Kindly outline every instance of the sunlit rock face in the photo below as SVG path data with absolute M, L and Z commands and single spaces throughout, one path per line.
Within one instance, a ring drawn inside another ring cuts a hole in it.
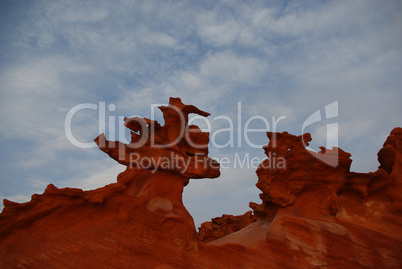
M 131 130 L 132 141 L 128 144 L 106 140 L 104 133 L 94 140 L 101 150 L 120 163 L 127 166 L 126 170 L 117 176 L 117 182 L 92 191 L 70 188 L 59 189 L 50 184 L 42 195 L 34 194 L 30 202 L 20 204 L 4 200 L 5 207 L 0 217 L 0 268 L 158 268 L 189 268 L 198 259 L 200 244 L 192 217 L 182 204 L 182 191 L 191 178 L 217 178 L 220 174 L 219 163 L 208 157 L 209 134 L 203 132 L 195 125 L 188 125 L 188 114 L 193 113 L 203 116 L 210 115 L 191 105 L 184 105 L 179 98 L 170 98 L 169 105 L 160 107 L 165 123 L 162 127 L 158 122 L 143 118 L 125 118 L 125 126 Z
M 284 207 L 292 205 L 298 200 L 303 199 L 305 193 L 309 193 L 308 204 L 302 208 L 308 211 L 321 211 L 325 215 L 330 213 L 335 214 L 338 208 L 338 201 L 336 194 L 343 186 L 346 181 L 346 175 L 350 168 L 351 163 L 350 154 L 338 148 L 328 150 L 322 147 L 321 152 L 315 153 L 309 151 L 305 148 L 312 139 L 309 133 L 299 136 L 290 135 L 286 132 L 280 133 L 275 133 L 269 132 L 267 134 L 270 141 L 268 145 L 264 147 L 266 155 L 272 157 L 263 161 L 257 170 L 258 179 L 257 186 L 263 193 L 261 196 L 264 203 L 270 203 Z M 272 167 L 268 167 L 269 163 L 273 158 L 282 159 L 284 163 L 284 166 Z M 317 202 L 312 202 L 317 198 Z M 301 204 L 306 204 L 306 201 Z
M 202 223 L 199 229 L 198 235 L 201 240 L 206 243 L 210 242 L 225 236 L 236 232 L 244 228 L 257 220 L 256 216 L 252 214 L 252 211 L 249 211 L 244 214 L 239 216 L 227 215 L 225 214 L 220 217 L 213 218 L 211 222 L 206 222 Z
M 297 136 L 286 133 L 267 133 L 270 143 L 263 148 L 268 157 L 257 169 L 258 181 L 256 185 L 262 192 L 260 196 L 262 204 L 251 202 L 250 206 L 254 211 L 255 221 L 240 230 L 208 243 L 208 245 L 223 246 L 230 244 L 240 244 L 246 248 L 266 257 L 266 265 L 275 268 L 401 268 L 402 264 L 401 248 L 402 242 L 402 128 L 394 128 L 378 155 L 380 166 L 374 173 L 358 173 L 350 172 L 351 159 L 350 154 L 338 148 L 328 150 L 322 147 L 319 153 L 310 152 L 305 148 L 311 140 L 310 133 Z M 209 227 L 205 222 L 201 227 L 200 234 L 207 234 L 217 230 L 225 230 L 225 227 Z M 272 166 L 273 160 L 280 165 Z
M 375 173 L 350 173 L 351 155 L 338 148 L 328 149 L 322 148 L 320 153 L 312 153 L 305 148 L 311 140 L 310 133 L 297 136 L 286 133 L 268 133 L 269 143 L 264 149 L 268 158 L 257 169 L 257 186 L 261 191 L 262 204 L 250 203 L 252 210 L 240 216 L 224 215 L 202 225 L 198 235 L 192 218 L 182 203 L 183 188 L 192 179 L 219 177 L 219 164 L 208 157 L 208 135 L 195 126 L 188 126 L 189 112 L 204 116 L 210 115 L 192 106 L 184 105 L 179 98 L 171 98 L 168 106 L 160 107 L 164 116 L 164 126 L 145 118 L 125 119 L 125 126 L 132 131 L 132 141 L 128 144 L 110 141 L 102 134 L 95 141 L 111 158 L 127 166 L 127 170 L 117 176 L 117 182 L 91 191 L 71 188 L 60 189 L 50 184 L 43 194 L 34 194 L 30 202 L 21 204 L 4 200 L 4 209 L 0 216 L 0 268 L 215 268 L 401 268 L 402 224 L 402 128 L 394 128 L 378 155 L 380 166 Z

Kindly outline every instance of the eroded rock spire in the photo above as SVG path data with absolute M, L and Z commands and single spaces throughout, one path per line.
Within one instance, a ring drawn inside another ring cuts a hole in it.
M 106 140 L 105 135 L 101 134 L 95 140 L 100 149 L 105 152 L 112 158 L 124 165 L 130 168 L 137 167 L 137 168 L 154 170 L 165 170 L 180 174 L 188 178 L 217 178 L 220 174 L 218 162 L 208 157 L 208 153 L 209 133 L 201 131 L 199 127 L 195 125 L 188 125 L 188 116 L 192 113 L 206 117 L 210 114 L 199 109 L 192 105 L 184 105 L 179 98 L 170 98 L 168 106 L 160 106 L 159 108 L 163 114 L 165 124 L 162 126 L 156 121 L 145 118 L 125 118 L 125 126 L 131 130 L 131 141 L 128 145 L 121 142 L 113 142 Z

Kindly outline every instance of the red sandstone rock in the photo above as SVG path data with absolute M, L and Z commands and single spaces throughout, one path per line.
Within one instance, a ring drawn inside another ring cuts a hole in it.
M 211 222 L 206 222 L 202 223 L 199 229 L 198 235 L 201 240 L 206 243 L 220 238 L 232 233 L 239 231 L 253 222 L 256 221 L 256 217 L 252 213 L 252 211 L 249 211 L 244 214 L 239 216 L 227 215 L 225 214 L 220 217 L 213 218 Z
M 233 217 L 227 215 L 213 220 L 213 224 L 200 231 L 201 238 L 211 229 L 228 235 L 204 244 L 197 235 L 193 219 L 182 204 L 182 191 L 190 178 L 215 177 L 219 175 L 219 167 L 207 157 L 208 136 L 194 126 L 187 126 L 187 113 L 195 113 L 205 116 L 209 115 L 191 106 L 184 106 L 179 99 L 171 99 L 168 107 L 161 107 L 166 122 L 163 127 L 153 120 L 135 118 L 125 120 L 126 127 L 132 130 L 132 142 L 128 145 L 118 142 L 110 142 L 101 134 L 96 140 L 100 148 L 116 160 L 127 165 L 127 170 L 118 176 L 117 182 L 92 191 L 68 188 L 59 189 L 52 185 L 48 186 L 42 195 L 34 194 L 30 202 L 21 204 L 4 200 L 5 207 L 0 216 L 0 268 L 225 268 L 402 268 L 402 224 L 402 128 L 394 128 L 378 155 L 380 167 L 376 172 L 367 174 L 350 172 L 350 154 L 336 148 L 329 150 L 322 148 L 317 158 L 304 148 L 311 139 L 310 135 L 294 136 L 287 133 L 267 133 L 271 143 L 264 148 L 269 158 L 283 158 L 284 162 L 277 162 L 278 166 L 267 165 L 269 160 L 263 162 L 257 170 L 258 180 L 257 186 L 262 190 L 262 204 L 250 203 L 254 211 L 241 216 Z M 190 164 L 190 171 L 178 166 L 167 166 L 152 162 L 146 167 L 130 159 L 130 153 L 135 153 L 144 158 L 164 158 Z M 168 147 L 152 147 L 152 141 L 161 146 L 174 140 L 178 142 Z M 184 126 L 184 133 L 194 131 L 186 137 L 180 135 L 179 126 Z M 194 159 L 198 157 L 203 165 L 198 167 Z
M 104 134 L 99 135 L 95 140 L 100 149 L 105 152 L 112 158 L 129 168 L 136 167 L 152 170 L 166 170 L 178 173 L 188 178 L 217 178 L 220 174 L 219 167 L 219 163 L 208 157 L 208 153 L 209 133 L 202 132 L 198 127 L 194 125 L 188 126 L 188 115 L 194 113 L 203 116 L 209 116 L 209 113 L 200 110 L 194 106 L 190 105 L 184 105 L 179 98 L 170 98 L 169 105 L 159 107 L 163 114 L 165 125 L 161 127 L 157 122 L 144 118 L 132 117 L 134 118 L 125 118 L 125 126 L 131 130 L 131 143 L 127 145 L 120 142 L 107 141 Z
M 171 98 L 168 107 L 160 107 L 164 115 L 165 125 L 161 126 L 156 122 L 148 119 L 134 118 L 125 120 L 125 126 L 132 130 L 132 142 L 128 145 L 118 142 L 108 142 L 103 134 L 95 139 L 101 150 L 117 161 L 127 166 L 126 170 L 118 176 L 116 183 L 91 191 L 69 188 L 59 189 L 52 185 L 48 186 L 42 195 L 33 195 L 31 201 L 23 204 L 4 201 L 5 208 L 0 216 L 0 268 L 158 268 L 191 268 L 199 255 L 201 247 L 192 218 L 183 205 L 182 200 L 182 191 L 190 178 L 219 177 L 219 164 L 208 157 L 208 133 L 204 133 L 196 126 L 188 126 L 188 115 L 193 112 L 203 116 L 210 115 L 192 106 L 183 105 L 179 98 Z
M 273 268 L 402 268 L 402 173 L 402 128 L 395 128 L 379 153 L 380 168 L 376 172 L 367 174 L 350 172 L 350 154 L 336 148 L 332 149 L 331 163 L 324 158 L 316 158 L 304 148 L 311 139 L 309 134 L 294 136 L 287 133 L 268 133 L 271 142 L 265 148 L 267 156 L 284 157 L 286 161 L 286 167 L 276 168 L 266 168 L 264 161 L 256 171 L 259 178 L 257 185 L 263 192 L 260 196 L 263 204 L 250 203 L 258 220 L 237 232 L 208 243 L 210 245 L 223 245 L 231 243 L 240 243 L 248 249 L 265 256 L 270 261 L 274 263 Z M 338 160 L 334 161 L 334 150 L 339 153 Z M 326 154 L 328 150 L 323 149 L 321 154 Z M 338 163 L 334 168 L 332 163 Z

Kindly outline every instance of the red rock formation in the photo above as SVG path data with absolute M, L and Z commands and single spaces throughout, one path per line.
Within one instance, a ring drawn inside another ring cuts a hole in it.
M 126 119 L 125 125 L 133 131 L 131 143 L 110 142 L 101 134 L 96 140 L 100 149 L 119 162 L 127 165 L 127 170 L 118 176 L 117 182 L 92 191 L 68 188 L 59 189 L 52 185 L 48 186 L 42 195 L 34 194 L 30 202 L 20 204 L 4 200 L 4 209 L 0 216 L 0 268 L 260 268 L 401 268 L 402 216 L 401 192 L 402 188 L 402 128 L 395 128 L 378 154 L 380 167 L 376 172 L 366 174 L 350 172 L 350 154 L 336 148 L 330 150 L 322 149 L 317 158 L 304 148 L 311 139 L 310 135 L 294 136 L 287 133 L 268 133 L 271 142 L 265 148 L 269 160 L 264 161 L 257 170 L 258 180 L 257 186 L 261 189 L 262 204 L 250 203 L 255 214 L 248 213 L 239 217 L 224 216 L 220 218 L 215 218 L 212 225 L 205 224 L 199 235 L 208 240 L 208 232 L 228 235 L 204 244 L 197 235 L 193 219 L 182 204 L 182 191 L 190 178 L 219 177 L 219 164 L 208 158 L 208 135 L 201 132 L 196 126 L 188 126 L 188 113 L 207 114 L 192 106 L 184 106 L 179 99 L 171 98 L 169 106 L 161 108 L 166 123 L 163 127 L 154 121 L 139 118 Z
M 165 125 L 161 127 L 157 122 L 146 118 L 125 118 L 125 126 L 131 130 L 131 143 L 127 145 L 120 142 L 113 142 L 107 141 L 103 133 L 94 140 L 101 150 L 105 152 L 112 158 L 129 168 L 138 167 L 154 171 L 159 170 L 165 170 L 180 174 L 187 178 L 217 178 L 220 174 L 219 167 L 219 163 L 208 157 L 208 153 L 209 133 L 202 132 L 198 127 L 194 125 L 188 126 L 188 114 L 193 113 L 203 116 L 209 116 L 210 114 L 200 110 L 194 106 L 182 104 L 180 98 L 170 98 L 169 106 L 158 107 L 163 113 Z
M 250 203 L 258 220 L 237 232 L 208 243 L 210 245 L 222 245 L 230 243 L 239 243 L 266 257 L 275 263 L 274 268 L 402 268 L 402 262 L 402 173 L 402 128 L 394 128 L 378 155 L 381 166 L 376 172 L 367 174 L 350 172 L 350 154 L 336 148 L 329 150 L 323 149 L 315 155 L 305 149 L 311 139 L 309 134 L 294 136 L 287 133 L 268 133 L 271 142 L 265 148 L 266 153 L 271 159 L 263 162 L 257 170 L 258 180 L 256 186 L 264 192 L 260 196 L 263 204 Z M 273 163 L 272 158 L 284 158 L 286 166 L 272 167 L 268 163 Z M 337 166 L 331 165 L 338 162 Z
M 95 139 L 101 150 L 117 161 L 127 166 L 126 170 L 118 176 L 116 183 L 91 191 L 69 188 L 59 189 L 52 185 L 48 186 L 42 195 L 33 195 L 30 202 L 19 204 L 4 200 L 5 207 L 0 217 L 0 268 L 129 268 L 190 268 L 192 263 L 198 259 L 199 242 L 192 217 L 182 204 L 182 191 L 190 178 L 219 177 L 219 164 L 208 157 L 208 133 L 204 133 L 196 126 L 188 126 L 188 113 L 196 113 L 203 116 L 210 115 L 192 106 L 182 105 L 180 98 L 171 98 L 168 107 L 160 107 L 164 115 L 165 125 L 161 127 L 157 122 L 147 119 L 133 118 L 125 120 L 125 126 L 132 130 L 132 142 L 127 145 L 120 142 L 111 142 L 106 140 L 103 134 Z
M 211 222 L 206 222 L 202 223 L 199 229 L 198 235 L 202 241 L 206 243 L 218 239 L 227 235 L 238 231 L 244 228 L 255 221 L 256 221 L 256 217 L 252 213 L 252 211 L 249 211 L 244 214 L 239 216 L 227 215 L 225 214 L 220 217 L 213 218 Z

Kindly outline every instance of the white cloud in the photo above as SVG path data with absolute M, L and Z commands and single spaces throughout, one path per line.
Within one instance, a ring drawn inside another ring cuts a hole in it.
M 147 32 L 142 39 L 142 41 L 153 45 L 157 45 L 169 47 L 173 47 L 177 44 L 176 40 L 172 37 L 164 33 L 152 32 Z
M 56 1 L 58 2 L 47 3 L 43 6 L 44 12 L 52 21 L 59 22 L 73 23 L 80 22 L 89 22 L 94 23 L 102 20 L 107 17 L 109 13 L 107 7 L 106 9 L 105 3 L 101 3 L 100 7 L 95 7 L 88 3 L 83 3 L 80 1 L 67 1 L 69 2 L 61 1 Z
M 60 187 L 67 187 L 72 186 L 76 188 L 80 188 L 84 190 L 89 190 L 99 188 L 109 184 L 117 182 L 117 177 L 119 173 L 123 172 L 126 168 L 125 166 L 118 164 L 112 166 L 100 167 L 97 169 L 94 168 L 99 165 L 93 164 L 93 166 L 86 169 L 85 173 L 88 175 L 75 178 L 69 180 L 64 182 L 60 182 Z
M 185 187 L 183 194 L 183 203 L 193 217 L 197 228 L 203 221 L 210 221 L 210 219 L 225 214 L 239 215 L 251 210 L 247 205 L 252 201 L 260 203 L 261 202 L 258 195 L 261 191 L 254 186 L 258 179 L 254 171 L 247 169 L 238 170 L 228 169 L 221 169 L 221 176 L 217 179 L 207 179 L 191 180 L 188 186 Z
M 67 87 L 69 83 L 65 80 L 64 76 L 87 73 L 91 73 L 91 67 L 79 65 L 69 60 L 62 58 L 50 58 L 48 59 L 42 59 L 35 63 L 27 63 L 23 65 L 12 67 L 0 76 L 1 84 L 2 110 L 7 113 L 3 113 L 0 117 L 3 123 L 7 125 L 7 128 L 1 131 L 2 135 L 9 137 L 22 137 L 34 140 L 52 137 L 54 138 L 59 137 L 64 133 L 62 128 L 65 116 L 64 111 L 68 109 L 62 97 L 66 90 L 73 91 L 77 89 Z
M 208 43 L 218 46 L 227 46 L 232 44 L 237 38 L 239 34 L 240 30 L 240 26 L 238 22 L 233 18 L 223 21 L 219 21 L 219 13 L 215 12 L 210 12 L 208 13 L 204 13 L 198 17 L 199 30 L 198 34 Z
M 55 65 L 59 65 L 59 62 L 57 60 L 52 62 L 44 61 L 26 66 L 17 67 L 10 70 L 2 77 L 2 81 L 6 84 L 1 87 L 3 88 L 2 93 L 15 94 L 23 94 L 38 93 L 51 94 L 60 87 L 59 82 L 57 78 L 58 73 L 55 69 Z
M 229 51 L 218 53 L 207 57 L 205 61 L 201 64 L 200 68 L 200 72 L 205 79 L 214 80 L 218 80 L 218 83 L 230 83 L 230 84 L 239 82 L 250 83 L 260 78 L 258 77 L 263 74 L 266 69 L 266 63 L 262 60 L 254 57 L 236 56 L 233 52 Z
M 38 41 L 38 45 L 43 48 L 47 48 L 51 46 L 54 42 L 55 40 L 53 36 L 47 33 L 44 33 L 40 35 Z

